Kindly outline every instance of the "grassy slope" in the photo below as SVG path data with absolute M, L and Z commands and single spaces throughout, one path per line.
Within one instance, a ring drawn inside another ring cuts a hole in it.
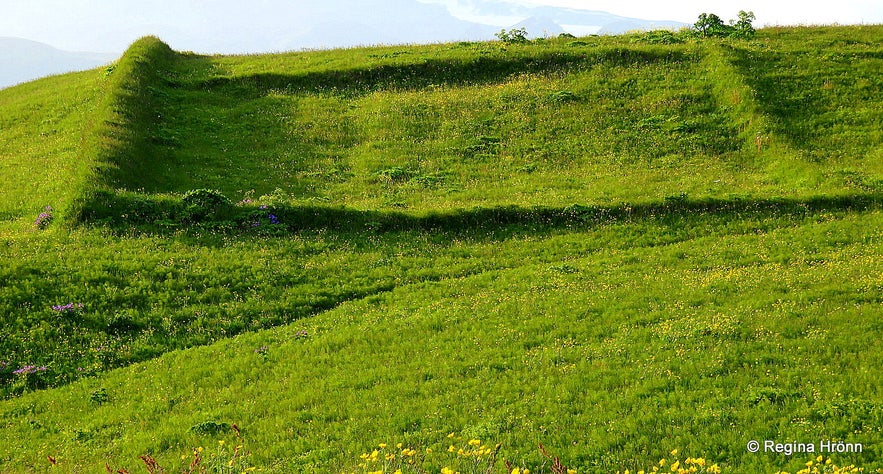
M 622 234 L 693 222 L 601 226 L 593 231 L 557 233 L 540 239 L 510 239 L 495 250 L 507 254 L 512 247 L 546 253 L 552 264 L 542 262 L 445 281 L 411 284 L 380 296 L 363 299 L 284 328 L 245 335 L 207 347 L 174 353 L 59 390 L 37 392 L 4 403 L 4 456 L 10 465 L 45 470 L 44 455 L 52 455 L 66 465 L 98 470 L 104 461 L 132 467 L 138 454 L 153 453 L 165 465 L 187 464 L 177 459 L 192 446 L 212 446 L 217 438 L 232 439 L 232 434 L 198 435 L 191 428 L 207 421 L 238 423 L 254 455 L 252 462 L 287 472 L 332 472 L 358 461 L 358 455 L 380 442 L 402 441 L 416 447 L 437 446 L 450 431 L 504 443 L 503 457 L 540 463 L 532 446 L 541 441 L 583 472 L 607 472 L 651 462 L 676 447 L 689 456 L 703 456 L 722 462 L 734 472 L 769 472 L 804 462 L 779 455 L 750 455 L 742 448 L 747 439 L 840 439 L 867 444 L 865 454 L 837 459 L 871 466 L 879 456 L 879 423 L 883 413 L 874 367 L 881 354 L 879 335 L 881 213 L 877 211 L 756 222 L 725 237 L 701 237 L 667 245 L 591 248 L 589 242 L 621 242 Z M 103 387 L 110 400 L 99 407 L 90 395 Z M 253 351 L 267 345 L 267 361 Z M 569 249 L 554 259 L 549 249 Z
M 823 192 L 853 192 L 842 173 L 879 184 L 879 113 L 875 95 L 880 61 L 872 47 L 880 32 L 870 28 L 853 31 L 853 44 L 837 44 L 837 30 L 812 32 L 820 37 L 804 45 L 773 31 L 754 44 L 657 46 L 634 44 L 627 38 L 604 38 L 578 42 L 557 41 L 539 45 L 458 44 L 416 48 L 375 48 L 356 54 L 330 52 L 258 57 L 188 58 L 178 71 L 179 87 L 166 91 L 167 107 L 154 139 L 169 144 L 149 182 L 140 176 L 124 187 L 152 192 L 183 192 L 208 183 L 236 198 L 253 188 L 258 196 L 280 188 L 293 202 L 328 202 L 366 209 L 449 209 L 475 206 L 600 204 L 659 200 L 668 195 L 713 196 L 805 196 Z M 834 44 L 835 57 L 820 57 L 815 51 Z M 849 123 L 849 133 L 826 125 L 833 121 Z M 857 90 L 834 82 L 855 79 Z
M 47 205 L 60 210 L 66 208 L 75 197 L 87 164 L 81 155 L 82 139 L 93 126 L 93 114 L 106 89 L 103 71 L 88 71 L 81 73 L 50 77 L 0 91 L 0 129 L 2 133 L 0 144 L 0 174 L 2 181 L 0 188 L 0 235 L 10 237 L 27 228 Z
M 131 465 L 136 455 L 151 452 L 170 465 L 191 446 L 213 442 L 187 430 L 204 421 L 236 422 L 243 427 L 256 461 L 286 472 L 354 465 L 360 451 L 393 438 L 424 446 L 455 430 L 505 443 L 504 456 L 538 462 L 531 445 L 544 441 L 582 470 L 634 468 L 676 447 L 749 471 L 786 465 L 786 457 L 745 454 L 743 435 L 789 440 L 807 433 L 873 445 L 881 415 L 879 385 L 867 372 L 881 352 L 876 342 L 880 287 L 880 159 L 879 48 L 880 28 L 765 30 L 756 42 L 657 47 L 632 44 L 626 37 L 524 46 L 469 44 L 229 58 L 179 57 L 159 47 L 160 60 L 132 61 L 157 49 L 133 50 L 111 75 L 114 112 L 96 139 L 100 168 L 93 182 L 143 204 L 199 187 L 218 187 L 237 200 L 250 188 L 276 206 L 283 216 L 304 216 L 297 206 L 316 206 L 303 220 L 285 222 L 285 239 L 244 233 L 114 236 L 91 230 L 21 235 L 27 213 L 39 210 L 38 198 L 69 203 L 71 194 L 55 190 L 10 210 L 20 229 L 6 236 L 2 279 L 6 317 L 5 360 L 50 365 L 50 373 L 35 381 L 1 374 L 14 392 L 89 375 L 169 350 L 314 315 L 294 325 L 171 355 L 56 390 L 36 392 L 3 403 L 2 470 L 45 469 L 47 453 L 71 466 Z M 77 318 L 59 317 L 47 306 L 72 301 L 88 303 Z M 110 401 L 98 408 L 89 394 L 106 387 Z M 675 444 L 665 441 L 672 425 L 683 435 Z M 517 206 L 485 214 L 471 207 Z M 127 224 L 111 212 L 117 234 Z M 356 219 L 356 225 L 327 224 L 341 218 Z M 298 230 L 309 218 L 324 225 Z M 268 345 L 268 362 L 253 350 Z M 879 453 L 848 458 L 862 463 Z

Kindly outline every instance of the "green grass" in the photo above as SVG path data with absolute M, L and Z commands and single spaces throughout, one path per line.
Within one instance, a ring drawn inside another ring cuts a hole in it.
M 60 210 L 67 208 L 76 196 L 88 164 L 80 153 L 83 137 L 90 133 L 94 120 L 92 113 L 99 102 L 105 89 L 103 71 L 89 71 L 80 73 L 51 77 L 0 91 L 0 130 L 3 138 L 0 142 L 0 174 L 2 181 L 0 188 L 0 235 L 6 236 L 27 229 L 47 205 Z
M 54 391 L 35 392 L 4 403 L 5 457 L 42 470 L 46 453 L 82 469 L 99 468 L 104 461 L 132 467 L 138 454 L 152 453 L 166 466 L 181 464 L 179 457 L 191 447 L 214 445 L 216 437 L 192 433 L 190 428 L 206 421 L 239 424 L 257 463 L 283 472 L 332 471 L 354 463 L 376 443 L 399 440 L 418 447 L 438 444 L 451 431 L 505 444 L 504 457 L 539 464 L 539 455 L 530 448 L 540 441 L 582 472 L 610 472 L 658 458 L 674 448 L 693 456 L 705 456 L 737 471 L 768 472 L 790 463 L 786 456 L 749 455 L 743 447 L 747 439 L 843 439 L 867 444 L 865 454 L 838 458 L 867 465 L 878 457 L 879 421 L 882 414 L 873 367 L 879 357 L 880 211 L 865 213 L 825 213 L 805 218 L 758 219 L 742 228 L 724 220 L 716 223 L 730 235 L 700 235 L 677 243 L 627 238 L 634 234 L 667 236 L 687 222 L 664 219 L 509 239 L 488 245 L 497 254 L 511 254 L 513 249 L 535 255 L 510 268 L 492 269 L 447 280 L 416 283 L 352 302 L 284 328 L 240 336 L 204 348 L 180 352 Z M 90 396 L 103 387 L 110 400 L 96 407 Z M 266 361 L 254 352 L 268 346 Z
M 364 209 L 453 209 L 476 206 L 600 204 L 656 201 L 670 195 L 711 196 L 798 196 L 851 191 L 852 175 L 876 189 L 880 177 L 878 100 L 873 94 L 881 64 L 869 42 L 880 38 L 878 29 L 856 29 L 855 41 L 823 57 L 792 42 L 782 46 L 776 29 L 752 43 L 695 43 L 663 47 L 636 45 L 627 38 L 602 38 L 581 46 L 560 39 L 536 45 L 460 44 L 405 48 L 375 48 L 348 55 L 346 51 L 250 57 L 182 57 L 170 74 L 171 86 L 160 88 L 158 121 L 152 122 L 151 141 L 158 146 L 150 173 L 127 173 L 118 186 L 150 193 L 179 193 L 211 184 L 237 200 L 251 190 L 259 197 L 279 189 L 291 203 L 327 202 Z M 856 79 L 858 88 L 827 86 L 838 75 Z M 797 93 L 820 97 L 814 109 L 791 95 Z M 780 65 L 776 56 L 797 61 L 805 55 L 804 64 Z M 829 126 L 832 120 L 848 124 L 848 131 Z M 807 160 L 807 147 L 821 156 Z
M 499 458 L 542 470 L 538 442 L 581 473 L 646 468 L 677 447 L 683 456 L 704 457 L 735 473 L 801 468 L 806 458 L 745 451 L 749 439 L 814 442 L 829 439 L 863 444 L 866 452 L 836 455 L 836 463 L 877 468 L 883 402 L 874 368 L 879 359 L 883 174 L 881 166 L 880 26 L 762 29 L 753 41 L 694 41 L 666 46 L 645 44 L 642 35 L 547 40 L 521 45 L 467 43 L 226 57 L 176 53 L 155 38 L 140 39 L 112 68 L 50 78 L 0 92 L 0 394 L 0 472 L 48 472 L 50 455 L 68 472 L 92 472 L 108 465 L 134 470 L 146 453 L 168 468 L 185 469 L 194 447 L 236 442 L 231 424 L 241 428 L 252 464 L 273 472 L 336 472 L 359 469 L 360 456 L 382 442 L 434 449 L 426 467 L 440 471 L 451 432 L 501 446 Z M 234 202 L 213 208 L 188 205 L 182 196 L 194 189 L 217 189 Z M 32 224 L 47 204 L 55 218 L 45 231 Z M 47 368 L 31 374 L 12 373 L 27 364 Z M 66 313 L 52 306 L 83 304 Z

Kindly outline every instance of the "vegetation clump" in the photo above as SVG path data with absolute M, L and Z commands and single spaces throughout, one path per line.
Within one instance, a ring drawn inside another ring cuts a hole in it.
M 522 27 L 523 28 L 513 28 L 507 31 L 504 29 L 496 33 L 495 36 L 504 43 L 509 44 L 521 44 L 529 42 L 528 35 L 526 28 Z
M 195 189 L 184 194 L 182 198 L 182 203 L 185 207 L 185 211 L 192 219 L 197 221 L 209 218 L 216 217 L 223 212 L 229 210 L 232 205 L 230 199 L 223 195 L 221 191 L 210 189 Z
M 754 38 L 756 31 L 753 26 L 753 22 L 756 18 L 753 12 L 739 11 L 737 20 L 730 20 L 729 24 L 725 23 L 719 16 L 713 13 L 704 13 L 700 14 L 697 21 L 690 27 L 675 31 L 664 29 L 653 30 L 638 34 L 634 36 L 634 41 L 652 44 L 674 45 L 681 44 L 690 39 L 727 38 L 740 39 L 744 40 Z
M 743 39 L 749 39 L 754 37 L 756 32 L 752 25 L 752 23 L 756 18 L 753 12 L 739 11 L 737 20 L 731 20 L 729 24 L 725 24 L 720 17 L 712 13 L 704 13 L 700 14 L 698 20 L 693 26 L 693 31 L 700 37 L 704 38 L 717 37 L 721 38 L 728 37 Z

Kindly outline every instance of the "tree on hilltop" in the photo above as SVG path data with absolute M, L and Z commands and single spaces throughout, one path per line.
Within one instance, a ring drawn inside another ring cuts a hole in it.
M 753 12 L 740 11 L 738 15 L 738 20 L 731 20 L 729 25 L 725 24 L 721 18 L 715 14 L 711 13 L 704 13 L 700 14 L 697 22 L 693 25 L 693 29 L 699 37 L 705 38 L 714 37 L 726 37 L 741 38 L 745 39 L 753 37 L 756 32 L 751 23 L 755 20 L 755 16 Z

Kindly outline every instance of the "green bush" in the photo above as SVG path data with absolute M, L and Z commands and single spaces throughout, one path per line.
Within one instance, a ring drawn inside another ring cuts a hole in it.
M 509 44 L 522 43 L 527 43 L 528 41 L 526 28 L 522 28 L 516 29 L 514 28 L 509 30 L 508 32 L 504 29 L 494 35 L 502 42 Z
M 668 30 L 654 30 L 645 32 L 635 39 L 636 42 L 642 42 L 652 44 L 679 44 L 684 42 L 684 38 L 682 34 Z
M 182 198 L 182 202 L 185 207 L 185 212 L 188 217 L 193 220 L 201 220 L 218 217 L 222 211 L 232 206 L 232 202 L 218 190 L 204 189 L 197 189 L 186 192 Z
M 745 39 L 751 38 L 755 35 L 755 31 L 752 25 L 755 16 L 753 12 L 740 11 L 738 15 L 738 20 L 731 20 L 729 25 L 725 24 L 721 18 L 715 14 L 711 13 L 703 13 L 699 15 L 698 21 L 694 24 L 693 29 L 699 37 L 705 38 L 714 37 L 729 37 Z

